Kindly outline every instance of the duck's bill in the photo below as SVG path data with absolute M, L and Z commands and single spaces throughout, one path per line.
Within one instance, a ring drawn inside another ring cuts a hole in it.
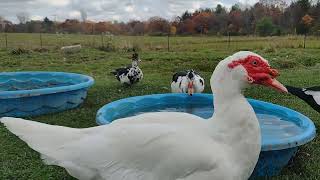
M 188 90 L 188 94 L 191 96 L 192 96 L 194 92 L 193 88 L 189 88 Z
M 192 96 L 194 92 L 193 83 L 194 82 L 189 82 L 188 85 L 188 93 L 191 97 Z
M 281 92 L 288 93 L 288 91 L 286 87 L 274 78 L 270 78 L 262 82 L 263 85 L 271 87 Z

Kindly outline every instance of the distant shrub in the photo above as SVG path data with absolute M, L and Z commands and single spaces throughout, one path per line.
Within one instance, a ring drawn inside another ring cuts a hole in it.
M 14 55 L 19 55 L 26 54 L 30 53 L 30 51 L 26 49 L 22 48 L 19 48 L 11 50 L 11 54 Z

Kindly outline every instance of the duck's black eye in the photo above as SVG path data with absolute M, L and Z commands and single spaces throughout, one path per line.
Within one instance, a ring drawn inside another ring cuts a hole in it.
M 252 65 L 257 66 L 258 63 L 255 59 L 253 62 L 252 60 Z

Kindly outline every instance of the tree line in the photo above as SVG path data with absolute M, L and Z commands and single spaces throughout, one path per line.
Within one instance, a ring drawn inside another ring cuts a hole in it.
M 108 33 L 118 35 L 142 35 L 146 34 L 151 35 L 207 35 L 258 35 L 263 36 L 293 34 L 307 34 L 320 35 L 320 0 L 315 1 L 309 0 L 300 0 L 294 1 L 287 5 L 284 0 L 261 0 L 252 6 L 247 6 L 237 3 L 228 9 L 220 4 L 213 8 L 199 9 L 193 12 L 185 11 L 182 15 L 175 17 L 172 21 L 161 17 L 152 17 L 145 21 L 132 20 L 128 22 L 106 21 L 96 22 L 87 20 L 87 15 L 85 11 L 81 10 L 81 14 L 82 20 L 72 19 L 67 19 L 63 22 L 56 22 L 46 17 L 41 21 L 29 20 L 28 13 L 21 13 L 17 14 L 18 24 L 14 24 L 0 17 L 0 29 L 4 32 L 53 33 L 72 33 L 95 34 Z

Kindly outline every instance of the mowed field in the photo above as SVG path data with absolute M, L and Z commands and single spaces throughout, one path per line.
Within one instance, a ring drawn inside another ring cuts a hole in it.
M 300 87 L 306 87 L 320 85 L 320 38 L 314 37 L 308 37 L 305 50 L 303 46 L 303 37 L 298 36 L 276 37 L 232 37 L 229 46 L 227 37 L 208 37 L 204 36 L 194 37 L 170 37 L 170 51 L 167 50 L 167 37 L 131 36 L 111 36 L 71 35 L 42 34 L 42 45 L 44 49 L 40 51 L 40 34 L 7 34 L 7 46 L 5 40 L 5 34 L 0 34 L 0 71 L 62 71 L 86 74 L 95 78 L 95 85 L 90 89 L 85 103 L 76 109 L 54 114 L 37 117 L 25 118 L 50 124 L 81 128 L 96 126 L 95 117 L 97 110 L 104 105 L 115 100 L 132 96 L 170 92 L 170 84 L 173 73 L 180 70 L 184 70 L 192 68 L 201 73 L 206 83 L 205 93 L 211 93 L 209 79 L 217 63 L 229 55 L 240 50 L 248 50 L 253 51 L 268 59 L 272 67 L 277 68 L 282 75 L 277 79 L 284 84 Z M 0 179 L 30 179 L 34 180 L 55 179 L 72 179 L 63 168 L 52 166 L 47 166 L 42 163 L 39 154 L 31 149 L 24 143 L 0 125 Z M 267 179 L 320 179 L 320 140 L 317 136 L 311 143 L 303 146 L 287 168 L 283 170 L 280 176 Z M 298 111 L 304 114 L 313 120 L 317 128 L 320 126 L 320 114 L 308 107 L 303 101 L 293 96 L 279 93 L 271 89 L 263 87 L 255 87 L 247 90 L 245 96 L 282 105 Z M 138 49 L 142 61 L 140 66 L 145 76 L 142 82 L 129 88 L 122 87 L 110 73 L 113 69 L 130 64 L 131 51 L 132 47 Z M 79 53 L 64 55 L 58 50 L 64 45 L 71 45 L 81 43 L 83 47 Z M 21 48 L 28 51 L 19 55 L 12 55 L 12 49 Z

